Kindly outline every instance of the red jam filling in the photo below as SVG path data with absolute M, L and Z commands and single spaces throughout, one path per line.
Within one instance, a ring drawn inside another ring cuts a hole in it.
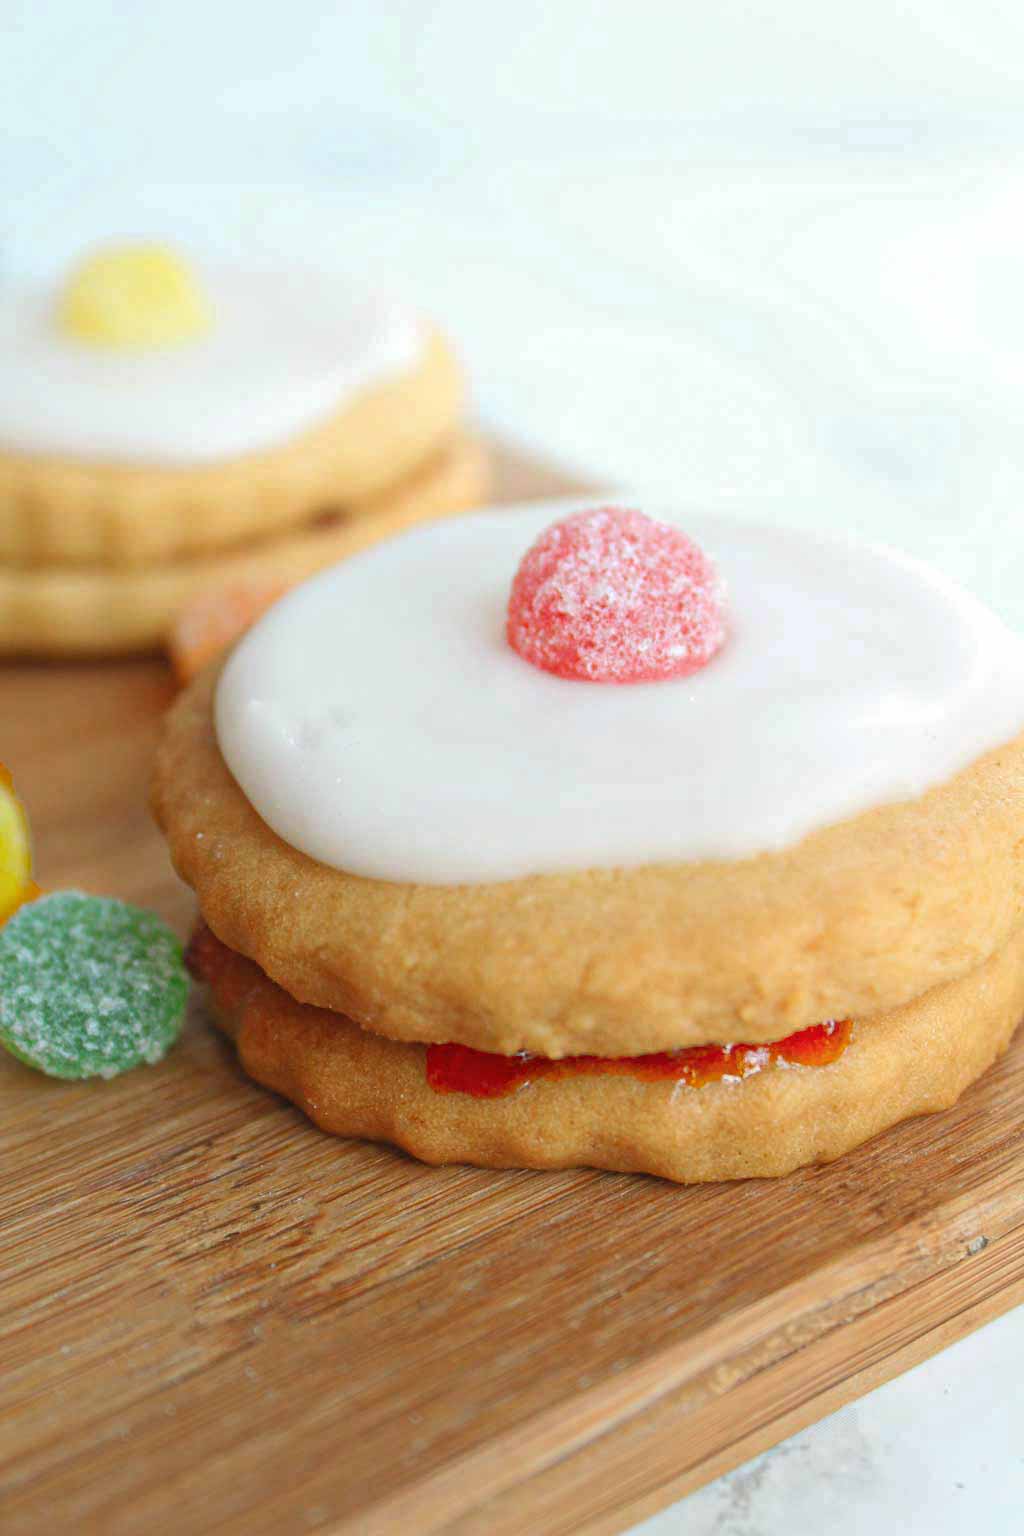
M 778 1063 L 812 1067 L 828 1065 L 840 1057 L 851 1039 L 851 1021 L 832 1021 L 808 1027 L 778 1041 L 760 1045 L 701 1046 L 630 1057 L 606 1058 L 588 1055 L 573 1056 L 556 1060 L 525 1054 L 508 1057 L 455 1044 L 431 1045 L 427 1048 L 426 1070 L 428 1084 L 438 1092 L 460 1092 L 480 1098 L 504 1097 L 522 1085 L 541 1078 L 563 1078 L 581 1075 L 626 1075 L 650 1082 L 668 1080 L 696 1088 L 727 1077 L 741 1078 Z

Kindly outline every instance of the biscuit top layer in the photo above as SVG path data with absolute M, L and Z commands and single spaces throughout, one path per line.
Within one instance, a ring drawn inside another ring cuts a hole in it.
M 525 662 L 504 640 L 509 585 L 525 549 L 550 522 L 583 504 L 560 502 L 474 515 L 414 531 L 328 570 L 284 599 L 243 640 L 223 671 L 216 698 L 217 734 L 225 761 L 255 809 L 285 841 L 328 866 L 389 881 L 434 884 L 493 882 L 546 873 L 743 857 L 786 848 L 810 832 L 883 803 L 918 797 L 1015 735 L 1024 723 L 1024 643 L 980 603 L 928 568 L 876 546 L 647 507 L 653 516 L 682 525 L 714 562 L 725 589 L 727 640 L 702 670 L 682 679 L 618 686 L 558 678 Z
M 302 271 L 233 273 L 203 270 L 204 327 L 148 345 L 94 344 L 69 332 L 64 308 L 52 292 L 0 287 L 0 447 L 8 452 L 105 462 L 175 467 L 222 461 L 273 448 L 314 427 L 364 391 L 418 367 L 426 336 L 418 317 L 394 303 L 353 291 L 344 281 Z

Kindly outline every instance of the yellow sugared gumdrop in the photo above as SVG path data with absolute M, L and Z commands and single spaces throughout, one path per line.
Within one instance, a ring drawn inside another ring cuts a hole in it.
M 85 259 L 72 273 L 60 297 L 58 315 L 61 328 L 77 340 L 94 346 L 131 349 L 177 343 L 192 339 L 210 329 L 211 315 L 207 301 L 192 271 L 173 251 L 159 244 L 136 244 L 107 248 Z
M 31 855 L 28 824 L 21 806 L 15 795 L 9 772 L 0 764 L 0 921 L 2 921 L 25 900 L 27 895 L 35 893 L 31 881 Z

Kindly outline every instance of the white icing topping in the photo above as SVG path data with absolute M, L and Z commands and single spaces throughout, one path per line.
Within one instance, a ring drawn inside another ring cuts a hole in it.
M 212 311 L 212 329 L 194 340 L 140 350 L 90 346 L 64 334 L 57 325 L 55 296 L 50 292 L 0 290 L 0 445 L 10 451 L 58 455 L 91 461 L 140 462 L 183 465 L 223 460 L 279 445 L 341 409 L 356 393 L 414 368 L 422 355 L 423 331 L 417 317 L 393 303 L 353 292 L 338 279 L 300 271 L 290 273 L 200 274 Z
M 931 569 L 877 546 L 645 506 L 650 515 L 679 523 L 712 557 L 725 584 L 729 633 L 722 651 L 702 670 L 683 680 L 621 686 L 562 680 L 530 666 L 503 639 L 510 579 L 528 545 L 555 518 L 589 503 L 574 501 L 475 515 L 414 531 L 324 572 L 284 599 L 240 643 L 222 675 L 216 701 L 217 732 L 225 760 L 250 801 L 281 838 L 325 863 L 366 876 L 428 884 L 496 881 L 545 872 L 755 854 L 787 846 L 813 830 L 881 803 L 918 796 L 1024 727 L 1024 642 L 979 602 Z

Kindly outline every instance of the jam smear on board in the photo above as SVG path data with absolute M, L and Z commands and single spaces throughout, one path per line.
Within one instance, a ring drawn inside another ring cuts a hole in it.
M 629 1057 L 607 1058 L 588 1055 L 572 1056 L 556 1060 L 525 1054 L 504 1056 L 455 1044 L 431 1045 L 427 1047 L 426 1068 L 428 1084 L 436 1091 L 465 1093 L 479 1098 L 504 1097 L 525 1083 L 544 1078 L 563 1078 L 581 1075 L 626 1075 L 650 1082 L 668 1080 L 696 1088 L 727 1077 L 739 1079 L 778 1063 L 812 1067 L 828 1065 L 840 1058 L 852 1035 L 851 1021 L 830 1021 L 798 1031 L 781 1040 L 760 1045 L 701 1046 Z

